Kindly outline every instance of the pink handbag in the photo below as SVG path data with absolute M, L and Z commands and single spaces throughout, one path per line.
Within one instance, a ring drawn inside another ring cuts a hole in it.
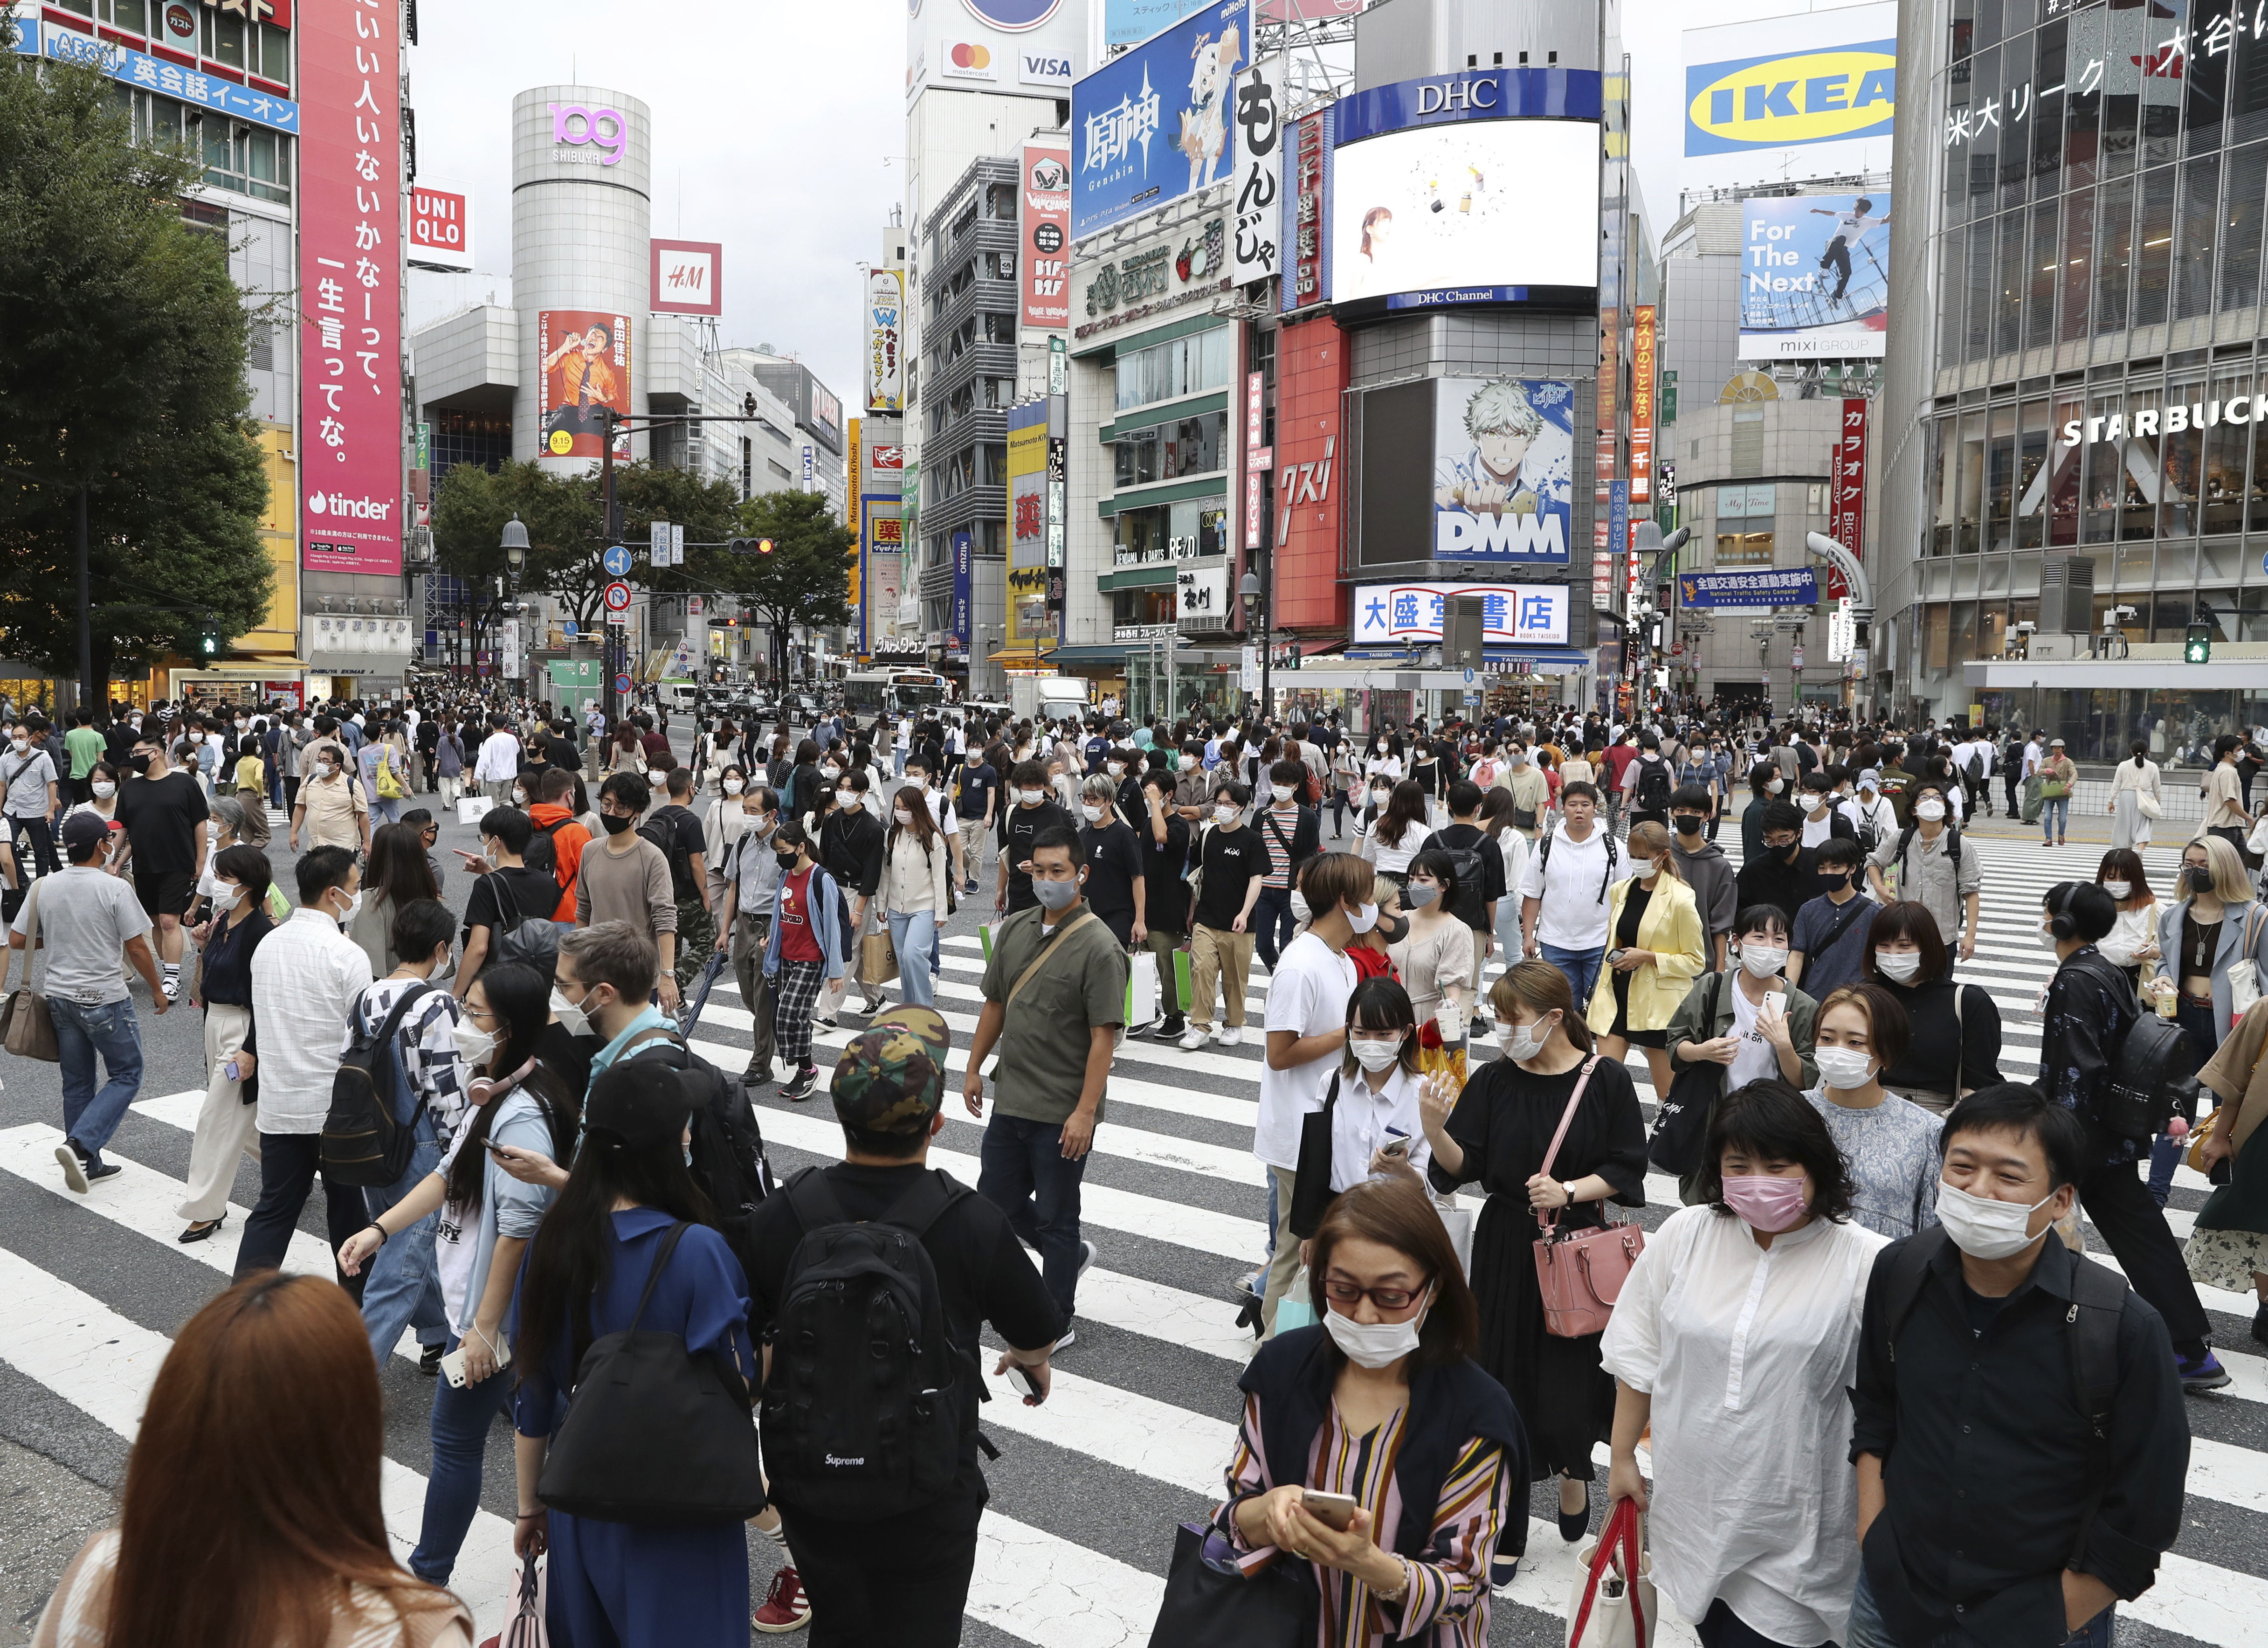
M 1609 1222 L 1602 1227 L 1559 1230 L 1554 1212 L 1539 1212 L 1537 1218 L 1543 1233 L 1533 1245 L 1547 1332 L 1557 1337 L 1580 1337 L 1602 1333 L 1625 1280 L 1645 1247 L 1641 1228 L 1621 1222 L 1609 1203 L 1604 1210 Z M 1595 1053 L 1584 1066 L 1539 1171 L 1547 1178 L 1599 1058 Z

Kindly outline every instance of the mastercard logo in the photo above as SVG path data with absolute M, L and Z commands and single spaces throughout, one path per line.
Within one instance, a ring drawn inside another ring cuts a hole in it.
M 950 60 L 956 68 L 981 70 L 991 66 L 991 54 L 983 45 L 970 43 L 957 43 L 951 48 Z

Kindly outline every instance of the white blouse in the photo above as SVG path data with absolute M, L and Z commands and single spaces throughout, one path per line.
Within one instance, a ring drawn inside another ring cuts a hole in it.
M 1367 1179 L 1373 1153 L 1389 1142 L 1388 1127 L 1398 1128 L 1410 1145 L 1409 1164 L 1422 1178 L 1430 1164 L 1430 1148 L 1423 1131 L 1418 1100 L 1422 1080 L 1396 1063 L 1376 1077 L 1359 1068 L 1352 1077 L 1342 1076 L 1332 1115 L 1332 1192 L 1346 1190 Z M 1329 1091 L 1331 1076 L 1341 1069 L 1340 1060 L 1332 1060 L 1321 1079 L 1319 1098 Z
M 1622 1382 L 1652 1396 L 1652 1548 L 1656 1585 L 1695 1623 L 1719 1596 L 1756 1631 L 1780 1642 L 1845 1641 L 1859 1563 L 1855 1471 L 1847 1458 L 1853 1419 L 1847 1390 L 1854 1383 L 1863 1298 L 1874 1257 L 1888 1239 L 1856 1223 L 1815 1221 L 1760 1248 L 1746 1222 L 1697 1205 L 1674 1212 L 1654 1234 L 1626 1281 L 1602 1339 L 1602 1365 Z

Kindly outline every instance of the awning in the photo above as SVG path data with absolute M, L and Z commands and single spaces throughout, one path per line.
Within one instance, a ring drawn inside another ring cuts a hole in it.
M 1488 663 L 1525 663 L 1535 673 L 1572 673 L 1594 661 L 1593 655 L 1574 649 L 1550 647 L 1531 648 L 1487 647 L 1483 653 Z M 1411 664 L 1406 649 L 1390 648 L 1349 649 L 1344 655 L 1348 664 L 1365 663 L 1376 667 L 1399 667 L 1403 671 L 1427 674 L 1454 674 L 1462 683 L 1462 667 Z

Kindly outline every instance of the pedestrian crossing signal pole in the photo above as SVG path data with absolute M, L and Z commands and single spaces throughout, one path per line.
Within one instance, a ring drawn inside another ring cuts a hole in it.
M 2187 626 L 2183 654 L 2184 662 L 2193 664 L 2203 664 L 2210 661 L 2212 627 L 2209 624 L 2191 624 Z

